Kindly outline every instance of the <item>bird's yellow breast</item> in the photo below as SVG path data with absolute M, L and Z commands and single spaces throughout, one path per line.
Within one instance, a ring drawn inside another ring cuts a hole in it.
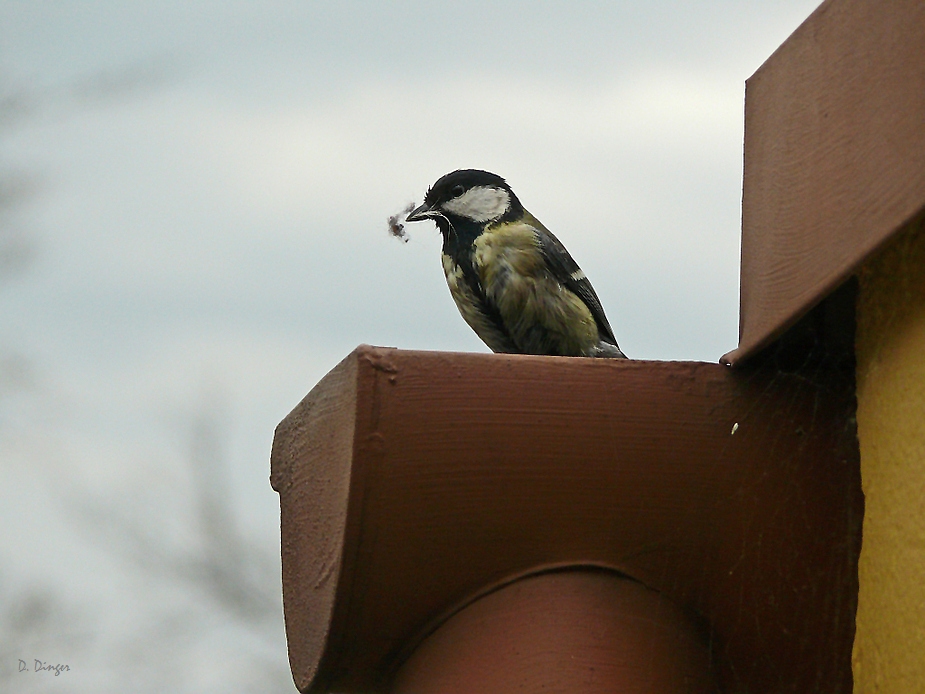
M 473 263 L 487 299 L 497 308 L 515 343 L 523 347 L 531 343 L 531 351 L 566 354 L 587 354 L 595 347 L 599 339 L 597 327 L 590 310 L 580 298 L 561 284 L 548 269 L 536 229 L 526 222 L 521 221 L 490 227 L 475 240 L 472 253 Z
M 485 314 L 485 309 L 480 298 L 472 291 L 465 278 L 463 269 L 451 256 L 444 254 L 442 258 L 445 277 L 452 297 L 461 315 L 466 322 L 487 345 L 495 352 L 515 352 L 516 348 L 507 337 Z
M 490 227 L 476 239 L 473 245 L 473 257 L 474 265 L 478 270 L 483 287 L 487 287 L 503 279 L 501 275 L 511 273 L 521 276 L 537 276 L 543 273 L 545 265 L 536 231 L 528 224 L 516 222 Z

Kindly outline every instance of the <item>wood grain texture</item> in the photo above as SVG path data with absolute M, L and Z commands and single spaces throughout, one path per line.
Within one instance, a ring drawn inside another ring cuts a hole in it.
M 548 568 L 596 566 L 623 572 L 703 618 L 710 628 L 718 677 L 725 692 L 849 692 L 862 501 L 860 491 L 851 384 L 817 385 L 803 375 L 783 375 L 710 364 L 419 352 L 358 347 L 278 428 L 272 456 L 273 480 L 281 500 L 284 598 L 291 664 L 301 691 L 388 691 L 393 673 L 425 637 L 458 611 L 504 584 Z
M 743 361 L 773 340 L 853 273 L 863 261 L 925 208 L 925 20 L 925 4 L 919 0 L 826 0 L 746 83 L 746 96 L 740 327 L 739 348 L 722 358 L 732 364 Z

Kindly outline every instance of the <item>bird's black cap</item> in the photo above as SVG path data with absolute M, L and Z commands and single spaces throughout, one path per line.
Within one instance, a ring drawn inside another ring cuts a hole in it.
M 523 207 L 503 177 L 487 171 L 475 169 L 460 169 L 444 175 L 440 178 L 428 189 L 423 203 L 415 209 L 407 216 L 406 221 L 413 222 L 437 216 L 433 212 L 439 203 L 453 198 L 472 188 L 483 186 L 499 188 L 505 190 L 510 196 L 510 208 L 507 216 L 515 217 L 523 213 Z
M 505 179 L 494 173 L 476 169 L 464 169 L 451 172 L 441 177 L 429 188 L 425 197 L 425 202 L 431 204 L 445 197 L 454 197 L 453 192 L 459 186 L 463 191 L 478 186 L 490 186 L 500 188 L 512 192 Z

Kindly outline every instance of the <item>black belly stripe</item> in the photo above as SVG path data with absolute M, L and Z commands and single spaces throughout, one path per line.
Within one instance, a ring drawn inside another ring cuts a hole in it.
M 471 297 L 472 308 L 477 311 L 486 323 L 485 327 L 493 333 L 491 341 L 496 344 L 491 344 L 485 336 L 479 335 L 493 351 L 509 353 L 522 353 L 521 349 L 515 344 L 507 328 L 497 307 L 487 299 L 469 254 L 461 253 L 450 259 L 460 268 L 462 276 L 461 278 Z

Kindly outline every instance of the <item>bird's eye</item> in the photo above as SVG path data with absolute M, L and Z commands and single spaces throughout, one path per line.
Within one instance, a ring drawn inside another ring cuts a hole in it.
M 450 192 L 452 198 L 458 197 L 462 195 L 465 191 L 463 185 L 457 185 L 452 188 Z

